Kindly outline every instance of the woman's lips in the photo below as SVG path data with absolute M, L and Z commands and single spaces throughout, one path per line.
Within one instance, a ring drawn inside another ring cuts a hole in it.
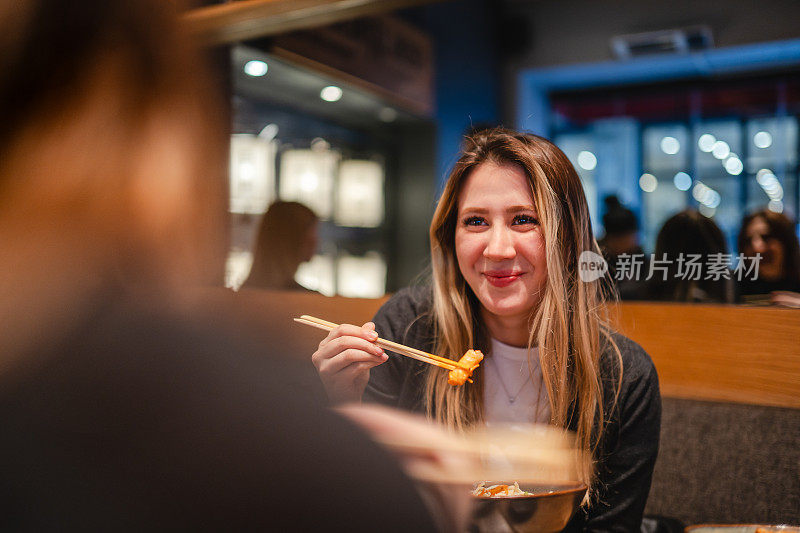
M 483 273 L 489 283 L 496 287 L 504 287 L 509 285 L 521 277 L 523 273 L 519 272 L 505 271 L 488 271 Z

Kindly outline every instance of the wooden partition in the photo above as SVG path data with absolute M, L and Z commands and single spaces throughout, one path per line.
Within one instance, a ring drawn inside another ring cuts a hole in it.
M 658 303 L 623 303 L 616 307 L 616 320 L 620 331 L 643 346 L 651 356 L 658 370 L 662 395 L 668 397 L 800 408 L 800 311 L 788 309 Z M 292 317 L 308 314 L 332 321 L 361 324 L 370 319 L 387 298 L 377 299 L 328 298 L 312 293 L 251 291 L 241 291 L 236 297 L 248 311 L 250 320 L 257 323 L 260 319 L 275 322 L 302 345 L 300 357 L 309 357 L 326 333 L 303 325 L 292 323 Z
M 722 401 L 800 408 L 800 310 L 713 305 L 656 303 L 624 303 L 619 306 L 618 325 L 622 332 L 642 345 L 651 356 L 657 368 L 663 396 L 692 399 Z

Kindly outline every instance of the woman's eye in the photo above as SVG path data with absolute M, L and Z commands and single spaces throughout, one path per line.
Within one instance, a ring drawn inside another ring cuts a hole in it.
M 529 215 L 518 215 L 513 218 L 512 225 L 538 224 L 538 220 L 534 217 Z
M 481 217 L 475 216 L 469 216 L 471 217 L 467 217 L 463 220 L 463 224 L 466 226 L 479 226 L 485 224 L 485 220 Z

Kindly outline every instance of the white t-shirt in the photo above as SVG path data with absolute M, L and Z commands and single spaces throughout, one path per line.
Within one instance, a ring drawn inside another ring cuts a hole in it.
M 529 356 L 528 349 L 509 346 L 492 338 L 491 343 L 491 354 L 484 363 L 483 368 L 485 377 L 484 394 L 484 417 L 487 424 L 504 422 L 545 423 L 550 422 L 550 409 L 546 390 L 543 385 L 541 369 L 539 365 L 538 348 L 532 348 Z

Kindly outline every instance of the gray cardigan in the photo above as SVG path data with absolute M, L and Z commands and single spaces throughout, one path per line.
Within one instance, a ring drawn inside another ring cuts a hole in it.
M 597 498 L 588 510 L 578 512 L 565 531 L 639 531 L 658 450 L 661 412 L 661 403 L 657 374 L 651 359 L 639 345 L 624 336 L 614 334 L 621 352 L 623 368 L 622 384 L 618 401 L 612 410 L 614 385 L 617 381 L 619 372 L 616 358 L 607 346 L 603 351 L 601 362 L 603 375 L 606 430 L 597 455 L 598 465 Z M 431 292 L 429 287 L 416 287 L 399 291 L 379 310 L 373 320 L 381 337 L 423 350 L 433 351 L 433 330 L 430 320 Z M 372 369 L 363 400 L 417 412 L 423 411 L 424 376 L 430 365 L 391 353 L 387 362 Z

